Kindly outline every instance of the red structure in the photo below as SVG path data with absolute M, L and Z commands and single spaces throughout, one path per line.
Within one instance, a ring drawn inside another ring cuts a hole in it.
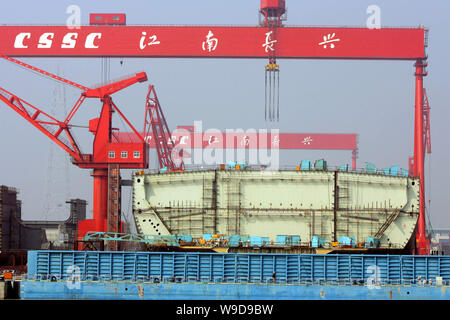
M 356 164 L 358 147 L 357 142 L 357 134 L 328 134 L 306 133 L 283 133 L 275 134 L 270 132 L 266 134 L 260 133 L 220 133 L 196 132 L 184 129 L 175 131 L 170 134 L 166 134 L 166 143 L 184 151 L 196 148 L 231 149 L 268 149 L 277 148 L 281 150 L 347 150 L 352 151 L 352 170 L 356 170 Z M 129 132 L 118 132 L 113 134 L 115 139 L 125 141 L 136 141 L 137 139 L 133 133 Z M 155 149 L 160 144 L 154 137 L 153 133 L 148 133 L 144 135 L 144 140 L 148 143 L 148 147 Z M 160 168 L 167 166 L 160 160 Z
M 281 25 L 283 16 L 286 12 L 286 7 L 285 0 L 261 0 L 260 7 L 260 13 L 264 19 L 261 25 L 266 26 L 273 26 L 271 25 L 279 26 Z
M 383 28 L 377 29 L 342 27 L 277 27 L 275 33 L 270 33 L 271 26 L 264 25 L 257 27 L 189 26 L 118 26 L 84 26 L 80 29 L 70 30 L 63 26 L 0 26 L 0 53 L 10 56 L 32 57 L 127 57 L 170 58 L 221 58 L 298 59 L 341 59 L 415 61 L 415 102 L 414 155 L 414 176 L 420 177 L 421 188 L 420 213 L 417 235 L 417 254 L 425 254 L 429 253 L 425 232 L 424 150 L 423 83 L 427 57 L 425 53 L 427 31 L 423 27 L 411 28 Z M 269 21 L 275 16 L 273 8 L 284 8 L 283 2 L 266 0 L 260 8 Z
M 119 173 L 119 168 L 148 168 L 148 149 L 147 145 L 141 136 L 113 102 L 110 95 L 138 82 L 145 82 L 148 76 L 144 73 L 139 73 L 118 81 L 97 88 L 91 89 L 6 56 L 0 56 L 9 61 L 82 90 L 84 90 L 64 121 L 60 121 L 47 114 L 29 103 L 0 87 L 0 100 L 11 108 L 71 155 L 73 164 L 81 168 L 94 169 L 92 174 L 94 181 L 93 212 L 94 216 L 92 220 L 84 220 L 79 223 L 79 237 L 83 237 L 87 231 L 103 231 L 120 232 L 121 228 L 120 215 L 118 216 L 120 191 L 112 195 L 110 184 L 116 180 L 120 180 Z M 89 120 L 89 129 L 94 136 L 92 154 L 83 154 L 71 133 L 71 121 L 86 98 L 98 98 L 102 103 L 100 117 Z M 117 141 L 112 142 L 112 117 L 115 112 L 125 121 L 132 130 L 137 141 L 124 143 Z M 115 216 L 115 221 L 110 220 Z
M 375 60 L 425 60 L 425 28 L 388 28 L 384 29 L 312 27 L 289 27 L 277 28 L 277 38 L 267 39 L 266 33 L 271 29 L 266 27 L 180 26 L 84 26 L 79 29 L 70 30 L 64 26 L 0 26 L 0 53 L 14 57 L 119 57 L 188 58 L 251 58 L 268 59 L 270 47 L 276 49 L 276 59 L 352 59 Z
M 430 108 L 426 91 L 423 87 L 423 77 L 427 75 L 425 68 L 427 65 L 422 59 L 418 59 L 415 65 L 416 69 L 415 78 L 416 76 L 416 88 L 415 111 L 415 124 L 414 151 L 414 155 L 412 159 L 410 157 L 410 166 L 413 171 L 413 175 L 420 178 L 420 214 L 417 227 L 416 240 L 416 245 L 418 249 L 417 253 L 422 255 L 429 253 L 430 240 L 427 236 L 426 231 L 425 206 L 425 174 L 424 169 L 425 153 L 431 153 L 430 115 Z
M 151 129 L 154 145 L 157 151 L 160 168 L 164 168 L 170 172 L 180 171 L 184 171 L 184 165 L 181 157 L 179 165 L 175 164 L 172 154 L 174 150 L 174 144 L 171 137 L 172 137 L 161 107 L 158 100 L 154 86 L 150 84 L 146 100 L 146 104 L 143 137 L 150 136 L 150 131 Z
M 430 107 L 427 94 L 425 88 L 423 90 L 424 99 L 423 106 L 423 119 L 424 139 L 424 149 L 429 155 L 431 152 L 431 133 L 430 112 Z

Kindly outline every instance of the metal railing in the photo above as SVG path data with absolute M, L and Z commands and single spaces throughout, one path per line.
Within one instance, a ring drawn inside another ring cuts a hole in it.
M 256 171 L 267 172 L 288 171 L 311 172 L 332 172 L 339 171 L 337 172 L 360 173 L 375 175 L 404 177 L 408 177 L 404 173 L 404 169 L 400 168 L 396 174 L 386 173 L 386 169 L 380 169 L 376 168 L 374 172 L 365 168 L 358 168 L 355 170 L 347 169 L 349 170 L 344 170 L 339 166 L 328 166 L 326 170 L 324 169 L 318 169 L 312 168 L 308 170 L 297 170 L 298 166 L 294 165 L 286 165 L 278 167 L 276 170 L 268 169 L 266 164 L 265 170 L 262 166 L 264 165 L 248 165 L 244 168 L 237 170 L 233 168 L 228 168 L 225 164 L 225 169 L 221 169 L 220 164 L 216 165 L 186 165 L 184 170 L 185 172 L 208 171 L 218 170 L 227 171 Z M 149 169 L 144 171 L 145 174 L 168 174 L 164 172 L 163 173 L 158 169 Z M 139 171 L 133 171 L 134 174 Z

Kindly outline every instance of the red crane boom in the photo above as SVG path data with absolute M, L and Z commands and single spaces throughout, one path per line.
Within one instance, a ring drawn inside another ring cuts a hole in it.
M 94 215 L 93 219 L 79 222 L 78 238 L 82 238 L 87 231 L 97 231 L 120 232 L 120 190 L 116 190 L 118 184 L 120 188 L 120 168 L 139 169 L 148 168 L 148 147 L 143 138 L 113 102 L 110 95 L 138 82 L 148 81 L 145 72 L 138 73 L 93 89 L 81 85 L 4 55 L 0 55 L 4 59 L 41 74 L 78 88 L 83 91 L 64 121 L 60 121 L 6 90 L 0 87 L 0 100 L 29 122 L 71 155 L 73 164 L 81 168 L 93 169 L 92 175 L 94 179 L 93 211 Z M 83 154 L 77 144 L 70 130 L 71 126 L 70 122 L 86 98 L 100 98 L 102 105 L 100 116 L 89 121 L 89 130 L 94 134 L 93 150 L 92 154 Z M 137 141 L 131 142 L 112 141 L 112 116 L 115 111 L 129 125 Z M 112 179 L 115 183 L 116 189 L 112 188 Z
M 164 171 L 166 170 L 170 172 L 180 171 L 184 170 L 184 164 L 181 158 L 178 166 L 174 161 L 172 155 L 179 147 L 174 148 L 175 144 L 165 118 L 153 85 L 150 85 L 146 99 L 146 103 L 144 127 L 143 136 L 145 137 L 149 136 L 151 129 L 158 157 L 160 169 Z

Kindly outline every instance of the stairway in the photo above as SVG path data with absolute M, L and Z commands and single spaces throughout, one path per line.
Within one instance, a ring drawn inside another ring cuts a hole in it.
M 108 164 L 108 197 L 107 220 L 107 232 L 118 233 L 122 231 L 120 227 L 121 223 L 120 210 L 120 169 L 118 164 Z M 119 250 L 119 243 L 116 241 L 107 241 L 107 251 L 115 251 Z
M 400 212 L 400 210 L 396 210 L 392 212 L 392 213 L 388 218 L 383 224 L 374 236 L 374 238 L 381 238 L 381 237 L 392 222 L 396 219 Z

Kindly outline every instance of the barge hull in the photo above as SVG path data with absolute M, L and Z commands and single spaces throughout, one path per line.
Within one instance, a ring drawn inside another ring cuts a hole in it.
M 230 284 L 198 283 L 156 283 L 116 282 L 97 282 L 81 281 L 79 289 L 70 288 L 65 281 L 21 281 L 21 299 L 50 299 L 135 300 L 450 300 L 450 286 L 381 286 L 377 288 L 370 288 L 366 286 L 318 285 L 260 284 Z
M 28 251 L 28 273 L 21 283 L 20 290 L 22 299 L 97 299 L 201 300 L 379 300 L 450 299 L 450 256 L 377 255 L 333 254 L 324 255 L 306 254 L 204 253 L 170 252 L 70 251 L 39 251 Z

